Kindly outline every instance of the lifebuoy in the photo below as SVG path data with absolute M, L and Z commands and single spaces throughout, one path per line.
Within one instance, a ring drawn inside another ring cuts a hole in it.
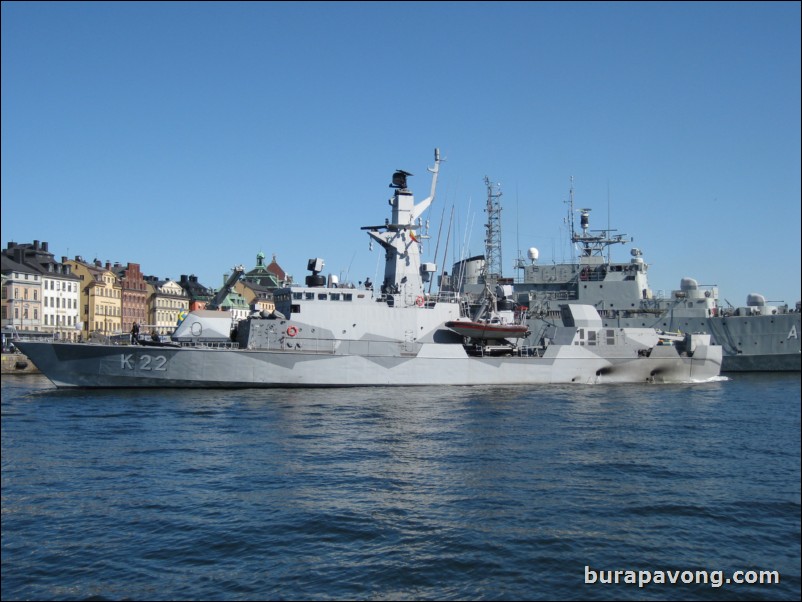
M 417 296 L 415 300 L 415 304 L 419 307 L 423 307 L 425 301 L 423 296 Z
M 287 330 L 287 335 L 291 337 L 295 337 L 298 331 L 298 329 L 294 326 L 289 326 Z

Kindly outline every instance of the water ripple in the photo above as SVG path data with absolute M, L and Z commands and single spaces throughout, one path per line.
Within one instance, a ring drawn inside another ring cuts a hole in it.
M 747 375 L 693 387 L 612 386 L 608 387 L 472 388 L 235 391 L 59 392 L 39 378 L 2 379 L 2 599 L 360 599 L 527 600 L 552 599 L 800 599 L 800 387 L 797 375 Z M 775 586 L 653 585 L 649 587 L 585 584 L 585 566 L 601 570 L 778 570 L 783 580 Z

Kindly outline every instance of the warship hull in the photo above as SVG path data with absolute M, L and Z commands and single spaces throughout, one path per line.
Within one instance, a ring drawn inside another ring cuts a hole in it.
M 550 329 L 542 342 L 526 347 L 517 339 L 504 350 L 470 330 L 463 336 L 447 327 L 448 323 L 468 324 L 467 307 L 457 294 L 431 295 L 426 291 L 437 266 L 420 260 L 421 215 L 434 199 L 440 157 L 436 150 L 430 197 L 416 204 L 406 184 L 409 173 L 398 169 L 392 179 L 391 215 L 383 225 L 363 227 L 370 239 L 384 249 L 385 265 L 384 279 L 378 290 L 328 283 L 320 273 L 324 265 L 322 258 L 309 259 L 306 286 L 290 285 L 274 292 L 275 311 L 257 312 L 233 325 L 228 312 L 193 311 L 175 328 L 171 346 L 155 347 L 83 343 L 19 342 L 18 346 L 58 388 L 213 388 L 483 385 L 532 385 L 666 382 L 687 383 L 710 381 L 720 375 L 722 347 L 710 344 L 710 336 L 661 337 L 654 328 L 604 328 L 598 311 L 590 305 L 562 306 L 567 325 Z
M 669 312 L 661 316 L 603 317 L 604 327 L 627 328 L 645 327 L 673 331 L 710 334 L 713 343 L 722 346 L 723 352 L 722 372 L 798 372 L 802 371 L 802 355 L 799 335 L 802 330 L 801 313 L 785 313 L 774 315 L 753 316 L 693 317 L 675 317 Z M 554 319 L 530 318 L 528 324 L 532 334 L 529 342 L 540 339 L 553 323 Z
M 549 327 L 561 324 L 560 306 L 566 304 L 591 305 L 597 309 L 606 328 L 655 328 L 663 331 L 710 334 L 712 342 L 723 347 L 724 360 L 722 371 L 802 371 L 802 358 L 800 344 L 802 303 L 797 302 L 795 309 L 782 302 L 767 302 L 761 294 L 748 294 L 745 307 L 721 306 L 717 285 L 700 285 L 691 277 L 682 278 L 679 289 L 666 296 L 660 290 L 656 296 L 649 285 L 649 267 L 640 248 L 631 248 L 629 262 L 611 260 L 611 248 L 635 240 L 609 229 L 595 230 L 590 229 L 590 208 L 574 209 L 573 185 L 569 192 L 568 214 L 564 220 L 570 229 L 570 240 L 577 253 L 575 260 L 567 262 L 541 262 L 539 249 L 532 247 L 527 251 L 528 261 L 519 255 L 515 267 L 522 273 L 515 280 L 507 279 L 513 287 L 516 305 L 528 312 L 527 323 L 532 334 L 524 342 L 531 345 L 542 339 Z M 453 265 L 448 286 L 476 298 L 488 283 L 501 274 L 493 270 L 491 258 L 500 254 L 490 241 L 497 245 L 500 237 L 496 221 L 487 220 L 486 253 L 459 261 Z M 489 194 L 487 212 L 498 201 Z M 575 228 L 574 220 L 577 212 L 580 216 L 579 229 Z
M 721 370 L 729 372 L 754 371 L 802 371 L 802 356 L 799 337 L 802 313 L 789 313 L 776 315 L 716 317 L 695 325 L 689 320 L 688 332 L 709 332 L 716 343 L 722 346 L 724 358 Z
M 654 328 L 666 331 L 711 334 L 713 343 L 723 346 L 723 372 L 756 371 L 802 371 L 800 303 L 793 307 L 769 304 L 761 294 L 748 294 L 745 307 L 721 306 L 717 285 L 699 285 L 692 277 L 681 278 L 680 289 L 672 291 L 670 296 L 654 295 L 649 285 L 648 274 L 649 266 L 644 260 L 640 249 L 632 248 L 630 262 L 614 262 L 609 260 L 609 246 L 627 241 L 609 231 L 589 231 L 588 209 L 582 209 L 582 234 L 572 230 L 571 240 L 581 249 L 577 261 L 569 263 L 538 263 L 538 249 L 529 249 L 530 264 L 520 260 L 516 267 L 523 271 L 522 277 L 512 284 L 515 304 L 529 312 L 527 321 L 531 334 L 526 341 L 527 345 L 539 341 L 548 327 L 561 324 L 560 306 L 566 304 L 593 305 L 598 311 L 605 327 L 626 328 Z M 451 280 L 461 284 L 453 288 L 476 298 L 486 285 L 481 276 L 486 262 L 485 256 L 476 256 L 453 264 Z M 572 224 L 572 209 L 567 221 Z
M 666 383 L 689 383 L 709 381 L 719 375 L 721 364 L 720 346 L 703 347 L 691 357 L 681 358 L 672 347 L 663 355 L 655 350 L 650 357 L 604 357 L 582 346 L 559 345 L 546 349 L 543 356 L 469 357 L 461 345 L 422 345 L 416 356 L 405 356 L 395 351 L 400 344 L 375 344 L 376 352 L 356 355 L 280 351 L 191 348 L 159 348 L 71 343 L 20 342 L 19 347 L 58 388 L 239 388 L 463 385 L 506 385 L 595 384 L 643 382 Z
M 722 363 L 722 372 L 798 372 L 802 371 L 802 361 L 799 354 L 775 354 L 765 355 L 755 354 L 753 355 L 735 355 L 725 356 Z

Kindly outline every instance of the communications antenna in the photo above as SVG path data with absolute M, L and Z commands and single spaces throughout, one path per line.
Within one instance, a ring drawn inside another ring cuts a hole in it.
M 578 233 L 574 226 L 574 198 L 573 177 L 570 178 L 571 184 L 569 192 L 569 210 L 567 220 L 569 224 L 571 240 L 575 245 L 579 245 L 580 257 L 604 256 L 604 251 L 608 250 L 608 264 L 610 247 L 615 244 L 625 244 L 635 239 L 626 240 L 624 234 L 612 234 L 618 230 L 608 228 L 604 230 L 590 230 L 590 208 L 581 208 L 575 211 L 580 212 L 580 225 L 582 232 Z M 640 250 L 632 249 L 634 257 L 636 250 L 639 255 Z

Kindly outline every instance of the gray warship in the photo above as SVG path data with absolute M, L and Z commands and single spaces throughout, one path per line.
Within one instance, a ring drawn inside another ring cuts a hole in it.
M 629 262 L 610 261 L 610 246 L 633 242 L 612 230 L 590 230 L 590 208 L 574 209 L 573 185 L 569 192 L 568 219 L 571 240 L 578 250 L 576 260 L 564 263 L 540 263 L 537 248 L 529 248 L 526 259 L 518 257 L 514 266 L 523 274 L 515 280 L 502 278 L 499 265 L 494 258 L 501 254 L 499 220 L 493 217 L 499 210 L 501 192 L 488 183 L 486 253 L 463 260 L 454 265 L 446 287 L 478 296 L 487 284 L 508 283 L 513 285 L 515 303 L 528 312 L 529 337 L 526 343 L 539 339 L 549 328 L 561 323 L 561 307 L 566 304 L 590 305 L 597 309 L 605 328 L 649 327 L 671 332 L 708 333 L 724 350 L 723 371 L 800 371 L 802 367 L 800 351 L 800 302 L 791 310 L 788 305 L 769 305 L 761 294 L 749 294 L 743 307 L 721 305 L 717 286 L 700 286 L 694 278 L 684 277 L 669 297 L 655 296 L 648 283 L 648 267 L 639 248 L 631 248 Z M 579 213 L 580 229 L 575 228 L 575 216 Z
M 550 326 L 534 344 L 522 344 L 523 315 L 510 308 L 506 290 L 486 291 L 480 311 L 473 313 L 457 294 L 450 292 L 429 293 L 426 286 L 437 272 L 434 264 L 421 262 L 421 240 L 425 237 L 420 217 L 434 199 L 440 159 L 436 150 L 430 197 L 416 204 L 407 184 L 408 171 L 396 170 L 392 180 L 391 216 L 381 225 L 364 227 L 372 242 L 378 243 L 385 255 L 384 279 L 379 288 L 340 286 L 321 274 L 324 264 L 318 257 L 309 261 L 305 286 L 290 286 L 275 292 L 275 312 L 255 314 L 237 323 L 233 331 L 229 312 L 205 311 L 191 312 L 177 328 L 169 343 L 148 346 L 83 343 L 18 341 L 18 346 L 58 388 L 108 388 L 172 387 L 197 388 L 471 385 L 544 385 L 556 383 L 703 383 L 720 376 L 722 348 L 711 343 L 709 335 L 672 335 L 649 328 L 603 327 L 601 317 L 592 306 L 579 304 L 563 305 L 561 325 Z

